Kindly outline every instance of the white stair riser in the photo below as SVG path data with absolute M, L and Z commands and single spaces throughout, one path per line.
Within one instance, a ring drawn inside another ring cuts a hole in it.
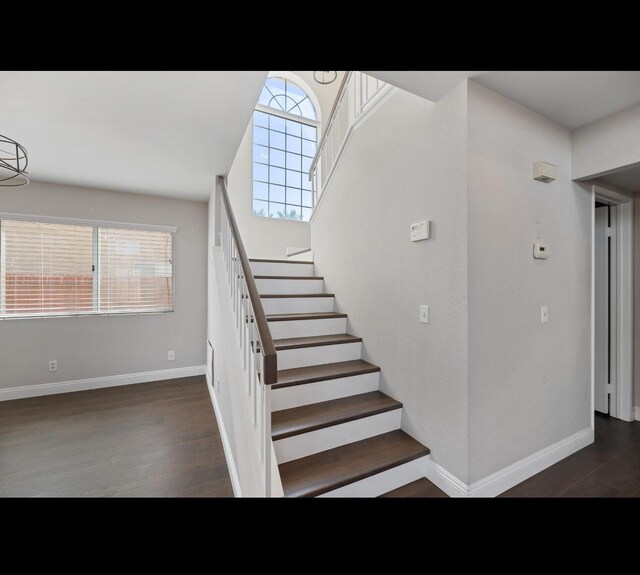
M 250 264 L 254 275 L 285 276 L 314 276 L 314 264 L 273 263 L 267 262 L 251 262 Z
M 355 376 L 327 380 L 281 388 L 273 389 L 271 395 L 272 411 L 287 409 L 360 394 L 378 390 L 379 386 L 379 371 Z
M 280 464 L 347 444 L 399 429 L 401 424 L 401 408 L 309 432 L 275 441 L 274 447 L 278 464 Z
M 320 279 L 309 280 L 305 279 L 294 280 L 290 279 L 262 279 L 258 278 L 256 281 L 258 292 L 262 294 L 314 294 L 323 293 L 324 289 L 324 281 Z
M 346 344 L 328 345 L 277 351 L 278 370 L 283 370 L 301 367 L 360 359 L 361 355 L 361 342 L 355 342 Z
M 331 312 L 334 311 L 334 297 L 302 297 L 300 298 L 261 298 L 261 300 L 265 314 L 296 313 Z
M 347 318 L 331 318 L 329 319 L 297 320 L 295 321 L 270 321 L 269 326 L 273 339 L 280 339 L 326 335 L 332 335 L 346 333 L 347 327 Z
M 377 497 L 383 494 L 424 477 L 426 472 L 426 467 L 429 456 L 425 456 L 358 481 L 345 486 L 323 494 L 318 497 Z

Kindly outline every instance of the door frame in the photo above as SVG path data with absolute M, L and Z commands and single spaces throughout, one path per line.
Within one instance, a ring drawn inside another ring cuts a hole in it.
M 610 318 L 611 339 L 614 349 L 610 350 L 610 373 L 613 378 L 609 414 L 625 421 L 634 421 L 633 396 L 633 198 L 611 190 L 599 184 L 592 184 L 592 247 L 591 302 L 591 415 L 593 428 L 595 417 L 594 401 L 595 385 L 595 246 L 595 200 L 610 206 L 611 221 L 615 221 L 615 233 L 612 237 L 612 244 L 610 265 L 611 273 L 615 274 L 615 290 L 611 293 Z

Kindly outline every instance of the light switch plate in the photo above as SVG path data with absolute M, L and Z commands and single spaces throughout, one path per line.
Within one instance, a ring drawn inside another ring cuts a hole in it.
M 543 305 L 542 307 L 541 305 L 541 323 L 548 323 L 548 307 L 547 305 Z
M 411 224 L 410 229 L 410 241 L 414 241 L 412 242 L 428 239 L 430 236 L 430 220 L 423 221 Z
M 430 319 L 429 314 L 429 306 L 427 305 L 420 305 L 419 308 L 419 322 L 428 324 Z

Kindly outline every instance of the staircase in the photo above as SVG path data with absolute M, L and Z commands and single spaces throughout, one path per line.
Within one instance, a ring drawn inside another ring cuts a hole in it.
M 378 390 L 380 368 L 361 359 L 362 339 L 346 333 L 347 314 L 334 312 L 334 294 L 324 293 L 324 279 L 315 276 L 313 262 L 281 260 L 249 259 L 277 355 L 277 382 L 271 386 L 271 434 L 285 497 L 337 496 L 379 496 L 424 477 L 429 450 L 400 429 L 402 404 Z

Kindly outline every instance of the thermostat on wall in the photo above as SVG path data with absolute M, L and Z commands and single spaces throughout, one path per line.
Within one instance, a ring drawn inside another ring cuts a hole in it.
M 533 257 L 536 259 L 547 259 L 550 254 L 550 248 L 549 244 L 541 243 L 543 242 L 536 241 L 533 245 Z
M 430 235 L 430 220 L 427 220 L 419 222 L 410 225 L 410 241 L 417 241 L 429 239 Z

